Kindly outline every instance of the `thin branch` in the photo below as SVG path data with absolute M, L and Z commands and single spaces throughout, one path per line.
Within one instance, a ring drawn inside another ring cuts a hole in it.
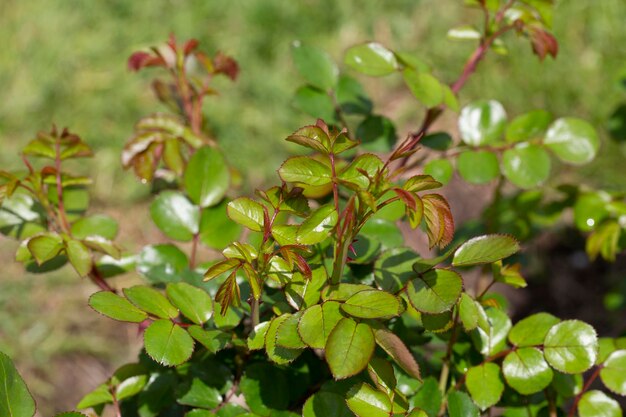
M 568 413 L 568 417 L 574 417 L 580 401 L 585 392 L 591 387 L 592 383 L 596 380 L 600 373 L 603 368 L 602 366 L 597 366 L 595 370 L 589 378 L 585 384 L 582 389 L 576 396 L 573 404 Z

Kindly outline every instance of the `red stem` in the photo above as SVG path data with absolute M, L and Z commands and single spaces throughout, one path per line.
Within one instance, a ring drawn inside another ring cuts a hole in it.
M 601 369 L 602 371 L 602 366 L 597 366 L 594 372 L 589 378 L 583 387 L 580 393 L 577 394 L 574 400 L 574 402 L 568 413 L 568 417 L 574 417 L 580 400 L 584 394 L 590 387 L 595 380 L 599 376 Z

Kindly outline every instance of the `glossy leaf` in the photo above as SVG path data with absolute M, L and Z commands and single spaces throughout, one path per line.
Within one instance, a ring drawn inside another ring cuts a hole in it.
M 597 390 L 592 390 L 584 393 L 578 404 L 578 413 L 579 417 L 622 417 L 622 410 L 620 404 L 615 400 L 611 398 L 601 391 Z
M 83 409 L 113 402 L 113 397 L 110 391 L 108 386 L 105 384 L 101 384 L 93 390 L 85 395 L 80 401 L 75 408 Z
M 230 180 L 229 169 L 221 152 L 215 148 L 206 146 L 197 150 L 190 159 L 185 170 L 184 179 L 185 188 L 191 200 L 200 207 L 207 207 L 214 206 L 222 200 L 229 186 Z
M 190 241 L 199 231 L 199 209 L 192 204 L 186 197 L 179 193 L 172 191 L 162 191 L 156 198 L 150 206 L 150 212 L 152 219 L 159 229 L 167 236 L 172 239 L 180 241 Z
M 485 363 L 471 368 L 467 371 L 465 383 L 470 394 L 473 400 L 479 408 L 483 411 L 499 402 L 504 390 L 504 384 L 500 376 L 500 367 L 493 363 Z
M 36 410 L 35 403 L 26 385 L 9 357 L 0 351 L 0 378 L 3 382 L 0 386 L 0 415 L 8 417 L 30 417 L 34 416 Z
M 188 259 L 186 254 L 176 246 L 172 244 L 160 244 L 156 245 L 148 245 L 144 247 L 137 257 L 136 266 L 136 270 L 147 278 L 150 282 L 170 282 L 177 281 L 182 273 L 188 265 Z
M 138 323 L 142 322 L 148 317 L 146 313 L 136 307 L 125 298 L 113 293 L 109 291 L 101 291 L 92 295 L 89 299 L 89 305 L 96 311 L 115 320 Z
M 138 285 L 123 290 L 125 296 L 138 308 L 150 314 L 163 319 L 168 319 L 178 317 L 178 310 L 169 302 L 165 296 L 155 289 L 151 287 Z
M 600 144 L 599 138 L 593 126 L 584 120 L 573 118 L 562 118 L 555 121 L 550 127 L 547 132 L 543 143 L 551 150 L 564 162 L 578 165 L 587 163 L 594 159 Z
M 174 306 L 179 309 L 184 316 L 196 324 L 202 324 L 209 320 L 213 313 L 213 302 L 209 294 L 199 288 L 183 282 L 171 283 L 167 285 L 166 290 L 167 296 Z
M 296 359 L 301 354 L 302 350 L 298 349 L 290 349 L 277 345 L 276 341 L 278 329 L 291 315 L 289 314 L 284 314 L 274 318 L 271 322 L 266 333 L 265 340 L 265 346 L 266 352 L 270 360 L 280 365 L 284 365 L 289 363 Z
M 434 107 L 442 103 L 444 96 L 442 85 L 434 76 L 426 72 L 419 72 L 408 68 L 403 71 L 403 76 L 405 83 L 408 87 L 413 95 L 423 104 L 427 107 Z
M 485 235 L 473 238 L 464 243 L 455 251 L 452 263 L 453 266 L 466 266 L 490 263 L 509 257 L 519 251 L 520 247 L 518 242 L 513 237 L 506 235 Z
M 463 283 L 460 275 L 453 271 L 442 269 L 437 269 L 428 272 L 421 276 L 409 282 L 407 286 L 407 295 L 411 303 L 418 311 L 426 313 L 435 314 L 451 310 L 458 300 L 461 294 Z
M 208 385 L 199 378 L 193 378 L 190 385 L 183 394 L 177 398 L 177 403 L 188 406 L 212 409 L 218 406 L 222 402 L 222 397 L 217 389 Z
M 331 182 L 331 170 L 330 166 L 315 159 L 304 156 L 288 158 L 280 168 L 278 172 L 281 178 L 285 181 L 305 184 L 315 186 L 320 186 L 325 185 Z
M 346 51 L 345 60 L 346 65 L 361 73 L 372 76 L 383 76 L 388 75 L 396 71 L 399 67 L 396 57 L 393 52 L 389 50 L 379 43 L 372 42 L 355 46 Z
M 598 344 L 596 333 L 594 329 L 589 324 L 576 320 L 567 320 L 553 326 L 546 336 L 544 343 L 544 350 L 545 358 L 551 366 L 560 371 L 566 373 L 580 373 L 585 371 L 591 367 L 595 362 L 597 354 Z
M 362 382 L 350 389 L 346 397 L 347 404 L 351 411 L 358 417 L 389 417 L 392 413 L 392 404 L 386 394 L 376 390 L 367 383 Z
M 459 129 L 461 138 L 465 144 L 472 146 L 480 146 L 492 143 L 500 139 L 504 132 L 506 124 L 506 113 L 503 107 L 499 102 L 491 100 L 492 101 L 478 101 L 468 105 L 463 108 L 459 116 Z
M 488 331 L 483 328 L 485 327 L 480 325 L 473 333 L 479 337 L 475 340 L 481 354 L 485 356 L 491 356 L 505 349 L 506 345 L 507 336 L 512 326 L 511 321 L 507 314 L 502 310 L 495 308 L 486 309 L 486 314 L 491 325 L 489 326 Z
M 362 189 L 368 189 L 371 181 L 370 178 L 375 178 L 378 171 L 382 168 L 384 164 L 380 158 L 372 154 L 362 154 L 353 160 L 348 167 L 347 167 L 338 175 L 339 179 L 350 184 Z
M 515 142 L 530 141 L 536 139 L 542 138 L 544 133 L 550 124 L 552 118 L 549 112 L 542 110 L 536 110 L 524 114 L 517 117 L 511 121 L 506 130 L 506 140 L 510 142 Z
M 395 296 L 387 292 L 373 289 L 356 293 L 342 304 L 342 310 L 351 316 L 360 318 L 369 319 L 379 318 L 380 319 L 388 319 L 397 316 L 401 313 L 402 305 L 399 299 Z
M 525 143 L 520 143 L 515 147 L 504 152 L 502 156 L 502 172 L 509 181 L 518 187 L 526 189 L 536 187 L 544 183 L 549 178 L 551 164 L 549 155 L 544 149 L 536 145 Z
M 449 417 L 480 417 L 480 412 L 476 405 L 472 401 L 469 396 L 465 393 L 460 391 L 452 391 L 448 396 L 448 405 L 447 405 Z
M 265 339 L 267 331 L 269 327 L 270 323 L 269 321 L 257 324 L 254 328 L 250 333 L 248 337 L 247 342 L 248 349 L 253 350 L 258 350 L 262 349 L 265 345 Z
M 28 240 L 27 246 L 30 252 L 37 262 L 40 265 L 54 258 L 63 250 L 64 246 L 61 236 L 51 233 L 46 233 L 35 236 Z
M 577 228 L 582 231 L 587 232 L 594 230 L 599 225 L 601 221 L 609 215 L 607 208 L 611 198 L 608 194 L 601 192 L 595 192 L 591 193 L 584 193 L 578 197 L 574 206 L 574 220 Z
M 548 313 L 537 313 L 521 320 L 513 326 L 509 334 L 509 340 L 513 345 L 520 346 L 538 346 L 543 345 L 546 336 L 548 332 L 552 327 L 560 322 L 560 319 Z
M 325 240 L 336 223 L 338 218 L 338 214 L 333 205 L 329 204 L 319 208 L 315 211 L 306 219 L 302 223 L 298 229 L 297 234 L 297 239 L 298 243 L 306 245 L 312 245 L 321 242 Z
M 226 348 L 231 341 L 232 337 L 229 333 L 214 329 L 212 330 L 205 330 L 201 327 L 197 325 L 192 325 L 187 328 L 188 333 L 195 340 L 205 347 L 210 353 L 216 353 L 225 348 Z
M 349 318 L 343 318 L 337 324 L 330 334 L 325 347 L 326 353 L 326 360 L 335 379 L 343 379 L 356 374 L 365 369 L 374 351 L 375 345 L 374 335 L 370 326 L 364 323 L 359 323 Z
M 228 217 L 234 221 L 254 231 L 262 231 L 264 223 L 264 213 L 263 206 L 257 202 L 245 197 L 240 197 L 228 203 L 227 208 Z
M 337 83 L 338 75 L 339 71 L 336 65 L 328 54 L 321 50 L 308 45 L 303 44 L 297 41 L 292 44 L 291 50 L 293 59 L 300 74 L 312 85 L 324 90 L 329 90 L 334 88 Z
M 330 334 L 337 324 L 343 317 L 340 311 L 340 303 L 333 301 L 328 301 L 321 304 L 315 305 L 305 310 L 298 325 L 298 332 L 304 342 L 309 346 L 313 348 L 320 349 L 324 348 Z
M 613 392 L 623 396 L 626 395 L 626 350 L 617 350 L 609 355 L 607 359 L 606 359 L 600 372 L 600 378 L 606 387 Z
M 118 231 L 118 224 L 116 220 L 109 216 L 99 214 L 81 218 L 72 224 L 71 227 L 72 236 L 77 239 L 83 239 L 89 236 L 96 235 L 111 240 L 115 239 Z
M 331 416 L 336 417 L 353 417 L 353 414 L 347 406 L 345 400 L 342 396 L 332 392 L 319 391 L 307 399 L 302 410 L 302 417 L 327 417 Z
M 498 159 L 494 153 L 487 151 L 468 151 L 460 154 L 457 161 L 457 168 L 462 178 L 466 181 L 473 184 L 483 184 L 491 181 L 497 178 L 500 174 Z
M 304 349 L 306 346 L 298 332 L 299 321 L 302 313 L 298 312 L 298 313 L 291 315 L 278 326 L 276 333 L 276 345 L 282 347 L 292 349 Z
M 174 366 L 179 365 L 187 361 L 193 352 L 194 343 L 192 338 L 184 329 L 168 320 L 161 319 L 154 322 L 144 331 L 144 341 L 146 352 L 157 362 L 166 366 Z

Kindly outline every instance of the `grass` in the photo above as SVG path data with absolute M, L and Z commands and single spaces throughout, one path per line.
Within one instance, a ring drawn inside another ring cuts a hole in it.
M 292 94 L 302 82 L 290 60 L 289 46 L 296 39 L 326 49 L 339 63 L 347 47 L 366 40 L 377 40 L 395 49 L 413 52 L 431 63 L 442 80 L 454 81 L 473 45 L 448 41 L 444 35 L 451 26 L 475 21 L 480 16 L 463 8 L 460 0 L 389 0 L 376 2 L 321 0 L 292 1 L 276 0 L 189 1 L 175 0 L 85 2 L 81 0 L 3 0 L 0 4 L 0 86 L 0 167 L 15 167 L 17 151 L 39 130 L 47 130 L 52 123 L 73 128 L 97 149 L 93 167 L 96 197 L 110 205 L 123 205 L 145 197 L 148 191 L 120 168 L 119 153 L 137 118 L 159 109 L 147 87 L 152 73 L 130 74 L 124 63 L 131 52 L 164 41 L 171 31 L 181 39 L 196 37 L 208 52 L 221 50 L 237 58 L 243 71 L 237 83 L 219 82 L 220 95 L 205 105 L 211 127 L 222 142 L 230 161 L 243 172 L 252 188 L 275 179 L 274 169 L 292 149 L 282 140 L 296 128 L 312 120 L 291 106 Z M 610 114 L 626 97 L 617 85 L 626 72 L 626 3 L 622 0 L 570 0 L 559 4 L 554 30 L 562 48 L 558 59 L 539 63 L 526 42 L 508 36 L 509 56 L 490 55 L 462 93 L 462 104 L 477 98 L 496 98 L 514 115 L 536 108 L 544 108 L 557 115 L 572 115 L 590 119 L 599 129 L 605 141 L 599 160 L 583 172 L 591 183 L 624 191 L 623 166 L 626 148 L 609 141 L 604 128 Z M 109 342 L 121 331 L 119 327 L 99 328 L 87 310 L 84 301 L 93 288 L 78 282 L 68 270 L 49 277 L 22 276 L 21 268 L 10 261 L 15 244 L 0 240 L 1 260 L 11 266 L 3 271 L 0 298 L 0 349 L 16 357 L 20 369 L 26 369 L 44 415 L 66 406 L 59 398 L 63 396 L 59 360 L 77 352 L 101 358 L 107 363 L 120 363 L 127 356 Z M 405 92 L 398 79 L 382 80 L 360 77 L 374 100 L 377 111 L 400 120 L 400 134 L 419 125 L 423 109 Z M 85 387 L 77 387 L 82 393 L 97 383 L 83 380 Z

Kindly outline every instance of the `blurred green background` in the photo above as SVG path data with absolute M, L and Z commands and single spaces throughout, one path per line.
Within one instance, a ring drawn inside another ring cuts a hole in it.
M 95 179 L 94 192 L 99 206 L 127 218 L 137 216 L 142 235 L 122 235 L 122 243 L 145 239 L 150 233 L 144 211 L 127 211 L 126 207 L 146 197 L 149 190 L 120 169 L 119 153 L 137 118 L 160 109 L 148 87 L 154 71 L 131 74 L 126 68 L 126 59 L 133 51 L 163 42 L 173 32 L 180 41 L 194 36 L 210 54 L 220 50 L 238 59 L 242 71 L 236 84 L 222 79 L 216 84 L 222 95 L 208 99 L 205 110 L 211 127 L 228 154 L 228 159 L 243 172 L 249 188 L 275 180 L 274 170 L 291 149 L 283 139 L 296 128 L 312 121 L 292 106 L 293 91 L 303 83 L 290 59 L 290 44 L 296 39 L 327 50 L 339 63 L 349 45 L 374 39 L 396 50 L 410 51 L 431 63 L 440 79 L 454 81 L 473 46 L 448 40 L 445 32 L 455 25 L 476 22 L 480 15 L 463 7 L 461 0 L 387 0 L 383 1 L 331 0 L 286 1 L 282 0 L 154 0 L 150 1 L 0 0 L 0 8 L 0 140 L 0 168 L 18 167 L 17 151 L 39 130 L 48 130 L 52 123 L 70 127 L 94 146 L 97 156 L 89 168 Z M 512 116 L 536 108 L 545 108 L 557 116 L 568 115 L 586 118 L 598 127 L 604 141 L 599 159 L 583 172 L 589 183 L 626 192 L 624 173 L 625 146 L 609 139 L 605 129 L 613 112 L 626 98 L 619 81 L 626 75 L 626 2 L 622 0 L 562 0 L 557 8 L 554 31 L 561 48 L 558 59 L 539 63 L 526 42 L 510 34 L 506 39 L 511 53 L 507 56 L 490 55 L 460 95 L 462 104 L 480 97 L 500 100 Z M 42 415 L 73 406 L 73 402 L 103 378 L 111 367 L 134 355 L 128 346 L 135 338 L 126 327 L 106 324 L 84 306 L 92 286 L 77 282 L 70 270 L 45 277 L 25 276 L 12 260 L 15 244 L 0 237 L 0 260 L 5 266 L 0 283 L 0 349 L 13 356 L 37 395 Z M 400 121 L 400 136 L 419 125 L 423 110 L 396 79 L 375 80 L 361 77 L 379 112 Z M 453 118 L 443 119 L 454 130 Z

